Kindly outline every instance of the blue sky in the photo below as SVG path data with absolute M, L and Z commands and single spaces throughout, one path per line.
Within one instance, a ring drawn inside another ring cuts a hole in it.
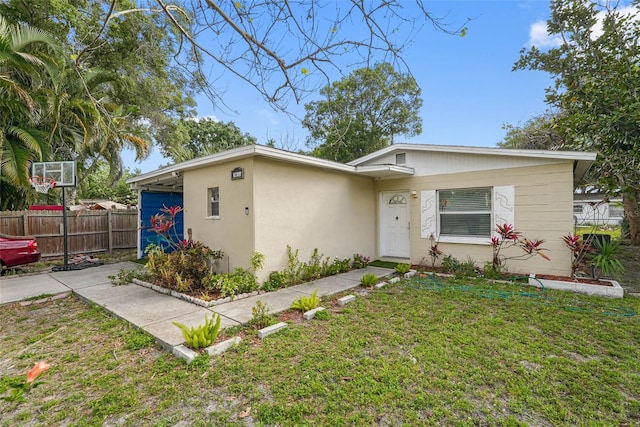
M 549 14 L 549 1 L 489 1 L 425 1 L 427 8 L 434 15 L 456 26 L 471 18 L 465 38 L 440 33 L 427 23 L 403 56 L 422 90 L 423 106 L 421 113 L 423 121 L 423 134 L 410 138 L 397 137 L 397 142 L 493 147 L 504 138 L 503 123 L 519 124 L 545 111 L 544 88 L 552 84 L 549 76 L 543 72 L 511 71 L 521 49 L 529 47 L 533 40 L 538 47 L 549 43 L 544 30 L 544 22 Z M 274 111 L 253 88 L 229 75 L 228 80 L 220 79 L 220 83 L 226 90 L 224 101 L 235 113 L 214 108 L 205 97 L 197 97 L 199 116 L 235 122 L 241 130 L 255 136 L 262 145 L 271 137 L 281 146 L 288 148 L 305 148 L 306 130 L 294 119 L 285 114 Z M 126 166 L 147 172 L 169 162 L 154 148 L 150 157 L 141 163 L 135 163 L 132 153 L 126 152 L 122 155 Z M 291 103 L 289 112 L 301 118 L 304 114 L 304 103 L 315 99 L 311 96 L 298 105 Z

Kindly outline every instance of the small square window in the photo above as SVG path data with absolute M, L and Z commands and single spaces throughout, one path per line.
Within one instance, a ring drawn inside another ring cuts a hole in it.
M 214 217 L 218 217 L 220 214 L 220 209 L 219 211 L 220 204 L 219 191 L 219 187 L 208 188 L 209 205 L 208 210 L 208 216 Z
M 397 153 L 395 156 L 395 163 L 398 165 L 402 165 L 406 164 L 406 153 Z

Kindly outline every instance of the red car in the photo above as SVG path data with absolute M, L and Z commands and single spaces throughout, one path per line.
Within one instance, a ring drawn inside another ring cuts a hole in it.
M 21 237 L 9 236 L 0 234 L 0 270 L 20 265 L 39 261 L 41 256 L 36 239 L 32 237 Z

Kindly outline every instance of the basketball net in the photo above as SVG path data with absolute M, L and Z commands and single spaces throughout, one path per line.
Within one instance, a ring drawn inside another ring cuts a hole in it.
M 32 186 L 37 192 L 42 193 L 47 193 L 52 188 L 56 186 L 56 182 L 54 178 L 43 177 L 39 176 L 33 176 L 29 178 L 29 179 Z

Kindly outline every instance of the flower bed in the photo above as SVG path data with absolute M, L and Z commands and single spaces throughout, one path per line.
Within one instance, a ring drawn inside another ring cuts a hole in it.
M 592 295 L 602 296 L 614 298 L 622 298 L 624 293 L 623 289 L 617 281 L 601 279 L 600 280 L 575 278 L 556 276 L 548 276 L 531 274 L 529 277 L 529 284 L 533 286 L 549 289 L 561 290 L 577 292 Z
M 235 300 L 247 298 L 253 296 L 258 295 L 260 291 L 255 291 L 217 299 L 203 299 L 173 290 L 151 283 L 134 278 L 132 281 L 136 284 L 142 286 L 149 288 L 157 292 L 169 295 L 203 307 L 211 307 Z

